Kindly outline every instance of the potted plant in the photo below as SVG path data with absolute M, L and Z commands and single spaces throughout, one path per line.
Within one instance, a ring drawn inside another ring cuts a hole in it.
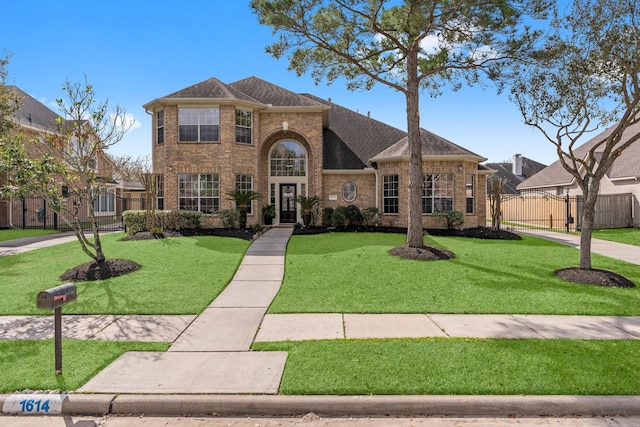
M 275 208 L 275 206 L 271 204 L 266 204 L 268 205 L 264 205 L 262 210 L 264 222 L 265 225 L 272 225 L 273 219 L 274 218 L 276 213 Z
M 300 204 L 301 209 L 303 212 L 303 222 L 305 227 L 309 227 L 311 223 L 312 217 L 312 210 L 320 204 L 321 200 L 318 196 L 303 196 L 299 195 L 293 200 Z
M 239 227 L 242 230 L 246 228 L 247 222 L 247 213 L 248 207 L 252 201 L 260 198 L 260 194 L 254 191 L 250 190 L 240 190 L 236 189 L 227 193 L 229 199 L 235 202 L 240 212 Z

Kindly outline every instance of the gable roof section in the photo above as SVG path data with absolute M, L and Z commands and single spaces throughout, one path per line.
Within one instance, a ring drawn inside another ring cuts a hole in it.
M 48 132 L 58 132 L 56 121 L 59 115 L 17 87 L 11 87 L 15 92 L 20 104 L 19 108 L 13 114 L 14 119 L 19 126 L 29 127 Z
M 515 194 L 517 191 L 517 187 L 520 183 L 544 169 L 545 169 L 545 165 L 522 156 L 522 175 L 517 175 L 513 173 L 513 162 L 491 163 L 485 163 L 486 167 L 495 171 L 494 176 L 501 178 L 506 178 L 507 182 L 504 187 L 503 192 L 505 194 Z
M 422 155 L 427 158 L 430 157 L 456 157 L 473 158 L 479 161 L 485 161 L 486 159 L 456 144 L 426 130 L 421 128 L 420 131 L 420 136 L 422 143 Z M 399 141 L 378 154 L 373 158 L 369 160 L 373 162 L 378 161 L 389 160 L 405 158 L 409 156 L 409 151 L 408 136 L 406 136 Z
M 314 100 L 299 94 L 293 92 L 253 76 L 248 78 L 237 81 L 228 85 L 232 88 L 241 92 L 263 104 L 276 107 L 324 107 L 324 104 L 319 103 Z
M 367 167 L 370 159 L 406 135 L 406 132 L 338 105 L 309 94 L 304 94 L 304 96 L 330 107 L 329 114 L 329 125 L 324 134 L 323 169 L 361 169 Z
M 518 190 L 564 186 L 571 185 L 574 179 L 572 175 L 564 169 L 559 159 L 546 168 L 521 183 L 517 187 Z M 612 166 L 607 172 L 607 176 L 612 180 L 616 180 L 640 178 L 640 141 L 636 141 L 622 152 L 621 156 L 615 160 Z M 575 154 L 583 159 L 586 156 L 591 148 L 604 138 L 613 133 L 614 125 L 574 150 Z M 622 141 L 639 132 L 640 132 L 640 122 L 626 129 L 622 137 Z M 599 152 L 596 152 L 596 158 L 600 157 Z

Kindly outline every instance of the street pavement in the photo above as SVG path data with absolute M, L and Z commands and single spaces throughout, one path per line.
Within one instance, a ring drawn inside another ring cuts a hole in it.
M 276 227 L 269 230 L 252 243 L 233 279 L 222 293 L 199 316 L 63 316 L 64 336 L 71 338 L 107 340 L 160 341 L 173 343 L 167 352 L 130 352 L 123 355 L 65 400 L 66 413 L 149 413 L 171 414 L 224 412 L 232 414 L 285 415 L 313 412 L 346 416 L 350 414 L 445 415 L 570 415 L 574 414 L 605 415 L 615 414 L 640 415 L 639 396 L 616 397 L 462 396 L 443 397 L 441 402 L 436 396 L 346 397 L 333 396 L 315 397 L 277 395 L 287 356 L 286 352 L 254 352 L 249 350 L 253 341 L 365 338 L 433 337 L 516 338 L 640 339 L 640 317 L 588 316 L 407 314 L 265 314 L 278 291 L 284 275 L 284 254 L 293 229 Z M 49 339 L 53 333 L 53 316 L 0 316 L 0 339 Z M 640 249 L 594 239 L 592 251 L 640 264 Z M 46 236 L 42 239 L 23 240 L 22 244 L 0 242 L 0 255 L 12 254 L 75 239 L 68 235 L 57 239 Z M 537 236 L 577 247 L 580 236 L 535 232 Z M 1 404 L 8 396 L 0 396 Z

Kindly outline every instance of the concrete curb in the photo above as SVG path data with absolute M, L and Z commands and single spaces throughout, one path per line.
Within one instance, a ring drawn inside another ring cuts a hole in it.
M 236 416 L 289 416 L 302 415 L 312 412 L 325 417 L 366 416 L 453 416 L 498 417 L 519 416 L 524 417 L 547 416 L 557 417 L 576 416 L 640 416 L 640 396 L 466 396 L 278 396 L 256 395 L 155 395 L 69 394 L 63 404 L 62 413 L 68 415 L 140 414 L 166 416 L 205 415 Z M 10 395 L 0 395 L 1 406 Z

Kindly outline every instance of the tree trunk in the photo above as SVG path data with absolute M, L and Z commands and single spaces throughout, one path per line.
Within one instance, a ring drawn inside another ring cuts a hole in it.
M 595 211 L 595 206 L 597 199 L 598 185 L 592 185 L 592 187 L 586 191 L 583 188 L 584 200 L 584 212 L 582 220 L 582 224 L 580 242 L 580 262 L 579 267 L 582 269 L 592 269 L 591 256 L 591 242 Z
M 407 122 L 409 152 L 410 157 L 409 162 L 408 205 L 408 224 L 406 245 L 410 247 L 420 247 L 424 246 L 423 239 L 422 212 L 422 187 L 423 183 L 422 160 L 422 145 L 420 135 L 419 92 L 418 70 L 417 59 L 417 50 L 408 53 L 407 58 L 407 85 L 406 100 Z

